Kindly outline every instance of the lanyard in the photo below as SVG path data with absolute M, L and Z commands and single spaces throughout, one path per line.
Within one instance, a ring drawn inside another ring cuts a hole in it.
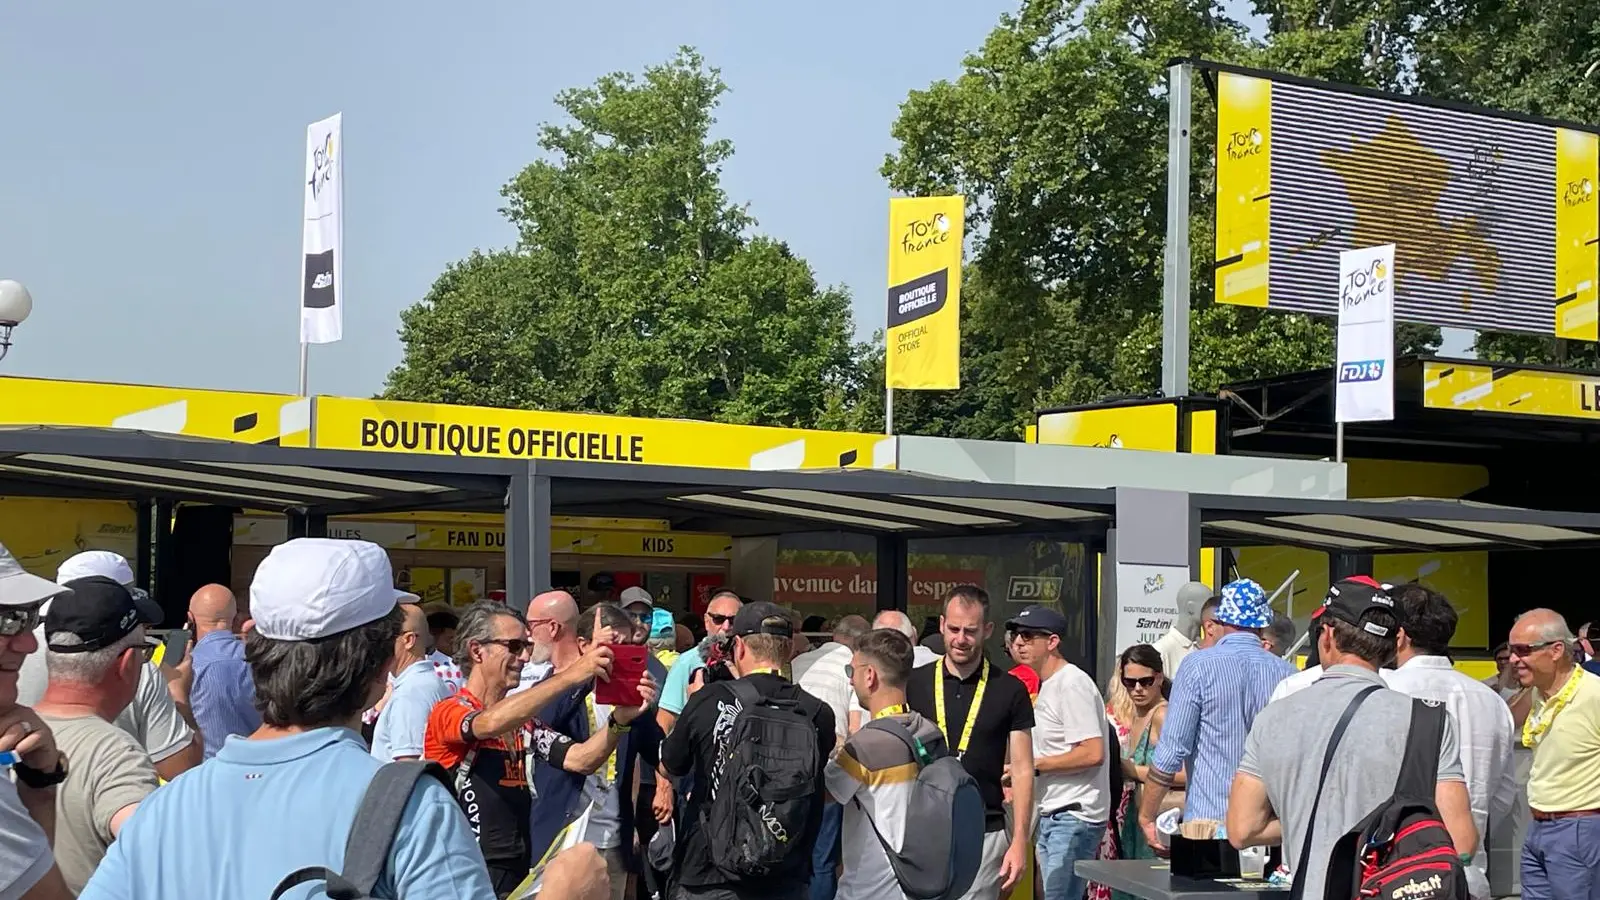
M 754 669 L 747 673 L 746 672 L 744 677 L 752 676 L 758 674 L 770 674 L 781 678 L 784 677 L 781 668 L 773 667 Z
M 618 748 L 614 748 L 606 761 L 604 779 L 601 789 L 608 790 L 616 783 L 617 771 Z M 598 715 L 592 692 L 585 697 L 585 705 L 588 721 L 590 736 L 592 737 L 599 732 Z
M 909 712 L 907 705 L 902 703 L 887 707 L 872 715 L 873 720 L 895 715 L 903 715 Z
M 989 662 L 985 656 L 981 664 L 981 673 L 963 726 L 958 739 L 954 745 L 957 758 L 964 757 L 985 692 L 989 670 Z M 946 719 L 944 693 L 944 687 L 947 670 L 942 657 L 935 677 L 934 692 L 936 719 L 940 730 L 944 732 L 948 745 L 952 736 Z

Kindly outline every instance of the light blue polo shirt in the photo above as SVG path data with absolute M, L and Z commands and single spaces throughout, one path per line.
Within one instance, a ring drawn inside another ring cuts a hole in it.
M 696 646 L 680 655 L 670 670 L 662 690 L 658 704 L 660 708 L 674 715 L 680 715 L 687 702 L 687 689 L 693 673 L 704 666 L 700 648 Z
M 402 757 L 423 758 L 424 736 L 431 711 L 438 702 L 448 698 L 453 692 L 451 686 L 439 677 L 432 662 L 425 659 L 409 666 L 395 678 L 390 697 L 374 726 L 371 754 L 382 763 Z
M 340 869 L 348 834 L 366 787 L 381 764 L 370 755 L 359 735 L 349 729 L 328 727 L 274 740 L 253 741 L 232 735 L 215 757 L 151 794 L 125 826 L 80 896 L 89 900 L 192 900 L 196 897 L 267 898 L 286 874 L 308 865 Z M 445 786 L 430 778 L 419 785 L 409 802 L 374 896 L 386 898 L 494 898 L 483 859 L 465 818 Z M 283 896 L 292 900 L 323 896 L 320 882 L 294 887 Z

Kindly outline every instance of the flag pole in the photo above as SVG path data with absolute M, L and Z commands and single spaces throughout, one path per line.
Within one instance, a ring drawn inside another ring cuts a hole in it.
M 298 395 L 303 397 L 308 395 L 308 349 L 309 345 L 302 340 L 300 344 L 298 390 Z
M 885 411 L 885 435 L 894 435 L 894 390 L 891 386 L 886 386 Z

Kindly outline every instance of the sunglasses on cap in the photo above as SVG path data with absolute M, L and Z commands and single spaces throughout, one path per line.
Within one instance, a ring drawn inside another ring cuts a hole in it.
M 35 630 L 42 621 L 42 603 L 23 607 L 0 607 L 0 637 L 10 637 Z

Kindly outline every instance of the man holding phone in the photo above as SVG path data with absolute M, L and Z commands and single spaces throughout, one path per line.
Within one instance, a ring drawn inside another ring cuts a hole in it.
M 612 676 L 607 682 L 585 683 L 564 692 L 541 711 L 540 718 L 554 731 L 570 741 L 591 741 L 605 734 L 610 750 L 603 763 L 584 772 L 536 761 L 532 784 L 539 799 L 532 811 L 530 828 L 533 857 L 537 861 L 565 843 L 580 840 L 593 844 L 607 864 L 613 900 L 623 900 L 629 875 L 641 871 L 634 849 L 634 818 L 637 808 L 634 768 L 641 759 L 653 769 L 658 759 L 660 735 L 649 712 L 657 698 L 657 682 L 649 672 L 650 659 L 637 618 L 614 604 L 602 603 L 580 615 L 572 648 L 555 647 L 550 655 L 558 678 L 573 653 L 592 653 L 597 647 L 608 646 L 613 656 Z

